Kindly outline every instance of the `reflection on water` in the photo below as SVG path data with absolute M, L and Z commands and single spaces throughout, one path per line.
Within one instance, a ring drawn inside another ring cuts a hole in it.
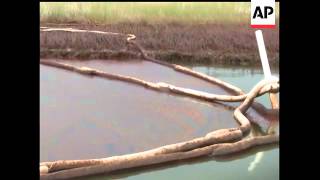
M 93 68 L 111 73 L 121 74 L 122 75 L 131 76 L 145 80 L 157 83 L 158 82 L 164 82 L 172 84 L 177 86 L 184 87 L 189 87 L 195 89 L 217 94 L 227 94 L 227 92 L 219 86 L 206 82 L 206 81 L 191 77 L 185 74 L 176 72 L 170 68 L 146 61 L 138 60 L 123 61 L 119 63 L 119 61 L 115 60 L 109 60 L 105 61 L 97 60 L 84 61 L 74 60 L 65 60 L 62 62 L 68 63 L 79 66 L 84 66 Z
M 240 67 L 214 67 L 206 66 L 208 67 L 200 66 L 188 66 L 191 68 L 196 71 L 198 71 L 218 78 L 222 80 L 230 83 L 239 87 L 246 92 L 249 92 L 258 82 L 264 78 L 262 67 L 248 68 L 244 67 L 238 68 Z M 257 98 L 257 102 L 259 102 L 266 106 L 266 107 L 271 108 L 270 102 L 268 98 L 267 94 Z M 272 75 L 278 77 L 279 77 L 279 70 L 274 68 L 271 68 Z
M 260 162 L 264 154 L 264 152 L 258 152 L 255 156 L 255 157 L 254 161 L 251 162 L 248 168 L 248 170 L 249 172 L 254 170 L 259 162 Z
M 184 97 L 179 97 L 144 89 L 143 87 L 132 85 L 127 83 L 80 75 L 76 73 L 42 65 L 40 65 L 40 117 L 41 121 L 40 126 L 41 147 L 40 160 L 45 161 L 64 159 L 100 158 L 108 156 L 126 154 L 146 150 L 167 144 L 174 143 L 205 135 L 208 132 L 222 128 L 228 128 L 238 126 L 232 116 L 232 111 L 222 106 Z M 179 77 L 178 72 L 174 75 L 177 81 L 186 77 L 186 76 Z M 159 73 L 159 77 L 165 75 L 164 73 Z M 157 67 L 163 68 L 157 64 Z
M 117 81 L 106 80 L 101 78 L 90 77 L 54 68 L 40 65 L 40 161 L 47 161 L 63 159 L 73 159 L 98 158 L 141 151 L 167 144 L 182 141 L 201 136 L 213 130 L 238 126 L 232 116 L 233 111 L 223 106 L 184 97 L 174 96 L 144 89 L 140 87 Z M 203 158 L 170 164 L 124 171 L 110 175 L 90 177 L 85 179 L 111 179 L 115 178 L 138 179 L 273 179 L 279 179 L 279 149 L 277 145 L 266 149 L 256 148 L 245 153 L 225 158 Z M 135 61 L 121 63 L 110 61 L 102 63 L 101 61 L 68 61 L 73 64 L 92 67 L 114 73 L 133 76 L 153 82 L 165 82 L 184 87 L 220 94 L 228 94 L 224 90 L 210 84 L 149 62 Z M 263 78 L 262 70 L 246 68 L 244 69 L 236 68 L 189 66 L 193 69 L 214 76 L 238 86 L 247 92 L 259 81 Z M 270 125 L 251 108 L 248 116 L 254 116 L 260 123 L 261 128 L 266 128 Z M 264 105 L 270 107 L 267 96 L 257 99 Z M 275 70 L 274 75 L 279 74 Z

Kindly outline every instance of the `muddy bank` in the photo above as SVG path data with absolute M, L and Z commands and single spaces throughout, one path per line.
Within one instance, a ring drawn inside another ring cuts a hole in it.
M 138 37 L 136 41 L 147 51 L 148 55 L 164 61 L 171 62 L 211 64 L 252 65 L 259 65 L 260 61 L 254 31 L 246 25 L 234 24 L 223 25 L 219 24 L 203 24 L 191 25 L 174 23 L 168 24 L 126 23 L 121 23 L 109 25 L 104 25 L 56 24 L 46 24 L 44 23 L 40 26 L 53 27 L 70 27 L 80 29 L 95 30 L 134 34 Z M 118 36 L 107 36 L 96 34 L 79 33 L 57 32 L 41 32 L 40 37 L 40 58 L 86 59 L 112 59 L 116 58 L 121 59 L 138 58 L 139 55 L 135 49 L 127 49 L 125 39 Z M 264 30 L 264 38 L 270 61 L 272 65 L 278 66 L 279 60 L 279 28 L 272 30 Z

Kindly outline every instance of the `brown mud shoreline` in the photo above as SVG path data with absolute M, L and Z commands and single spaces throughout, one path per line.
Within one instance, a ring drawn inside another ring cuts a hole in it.
M 104 31 L 137 35 L 136 41 L 146 50 L 148 55 L 157 59 L 169 62 L 181 63 L 210 64 L 230 65 L 251 66 L 260 65 L 260 61 L 254 32 L 255 30 L 243 24 L 199 24 L 195 25 L 174 23 L 164 24 L 132 23 L 122 23 L 106 25 L 74 24 L 63 24 L 41 23 L 41 26 L 50 27 L 71 28 Z M 140 57 L 136 49 L 127 49 L 125 38 L 117 36 L 110 36 L 95 34 L 79 33 L 57 32 L 40 32 L 40 58 L 79 59 L 131 59 Z M 274 29 L 267 29 L 263 30 L 265 43 L 269 59 L 271 65 L 278 67 L 279 61 L 279 28 Z

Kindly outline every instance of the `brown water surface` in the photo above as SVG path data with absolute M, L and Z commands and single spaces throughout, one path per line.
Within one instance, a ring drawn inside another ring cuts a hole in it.
M 75 159 L 98 158 L 142 151 L 171 143 L 175 143 L 204 135 L 208 132 L 222 128 L 228 128 L 238 126 L 232 116 L 233 112 L 219 105 L 179 96 L 175 96 L 146 89 L 142 87 L 119 81 L 115 81 L 96 77 L 90 77 L 48 66 L 40 65 L 40 143 L 41 147 L 40 154 L 40 161 L 50 161 L 64 159 Z M 124 63 L 116 63 L 112 61 L 101 62 L 97 61 L 79 62 L 72 61 L 71 64 L 91 67 L 110 72 L 134 76 L 155 82 L 162 81 L 181 86 L 197 87 L 208 91 L 226 93 L 222 89 L 208 83 L 174 71 L 165 67 L 148 62 L 141 62 L 135 61 Z

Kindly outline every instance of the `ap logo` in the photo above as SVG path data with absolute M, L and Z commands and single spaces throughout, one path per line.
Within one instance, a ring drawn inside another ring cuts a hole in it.
M 251 0 L 251 27 L 254 28 L 274 28 L 275 26 L 275 0 Z

